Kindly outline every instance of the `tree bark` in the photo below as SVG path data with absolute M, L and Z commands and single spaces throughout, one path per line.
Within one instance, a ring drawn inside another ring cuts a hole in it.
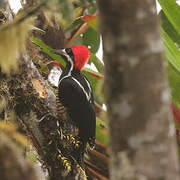
M 19 63 L 19 71 L 15 72 L 10 75 L 6 75 L 0 71 L 0 98 L 5 99 L 6 101 L 6 107 L 4 107 L 3 114 L 5 114 L 9 111 L 14 111 L 17 116 L 17 120 L 20 125 L 25 127 L 27 133 L 31 139 L 33 144 L 36 148 L 41 160 L 43 161 L 43 165 L 48 169 L 50 180 L 68 179 L 80 179 L 87 180 L 85 172 L 74 160 L 71 155 L 75 146 L 72 141 L 65 137 L 64 135 L 72 135 L 74 138 L 74 127 L 68 118 L 67 114 L 61 104 L 56 102 L 56 96 L 48 83 L 35 65 L 37 59 L 45 64 L 50 61 L 48 57 L 44 56 L 38 47 L 34 45 L 30 42 L 28 42 L 28 51 L 21 56 Z M 54 36 L 58 35 L 58 38 L 54 38 L 57 40 L 55 45 L 56 47 L 58 43 L 60 48 L 62 46 L 64 36 L 60 42 L 60 33 L 54 33 Z M 52 27 L 53 32 L 49 30 L 46 34 L 48 38 L 50 33 L 52 35 L 54 31 L 59 30 Z M 57 120 L 59 124 L 59 128 L 57 131 Z M 10 28 L 7 25 L 6 29 Z M 37 63 L 37 67 L 39 67 Z
M 0 137 L 0 179 L 7 180 L 25 180 L 23 179 L 30 180 L 36 180 L 40 179 L 36 172 L 32 165 L 25 159 L 24 160 L 23 151 L 24 149 L 16 142 L 12 140 L 14 138 L 12 134 L 13 129 L 7 129 L 1 124 Z M 7 0 L 2 0 L 0 3 L 1 10 L 0 13 L 0 25 L 7 21 L 12 21 L 13 17 L 9 4 Z M 7 84 L 3 81 L 1 81 L 5 76 L 0 69 L 0 106 L 1 104 L 0 113 L 0 123 L 3 123 L 2 121 L 5 117 L 5 111 L 1 108 L 5 108 L 2 106 L 6 106 L 6 103 L 3 104 L 3 99 L 5 98 L 4 93 L 7 86 L 2 86 Z M 11 111 L 11 116 L 5 118 L 8 119 L 15 119 L 11 117 L 13 116 Z M 9 111 L 10 109 L 6 110 Z
M 159 30 L 159 24 L 156 13 L 155 1 L 146 0 L 142 2 L 141 0 L 128 1 L 120 0 L 99 0 L 100 20 L 100 26 L 103 38 L 105 69 L 105 91 L 107 103 L 109 120 L 110 136 L 111 141 L 110 144 L 112 150 L 110 170 L 112 180 L 123 179 L 127 180 L 136 179 L 149 179 L 153 180 L 162 179 L 168 179 L 179 180 L 179 172 L 176 142 L 173 123 L 170 108 L 169 93 L 165 76 L 162 56 L 163 52 L 162 43 Z
M 34 168 L 26 161 L 22 155 L 22 149 L 21 149 L 5 135 L 1 134 L 3 133 L 1 131 L 0 142 L 0 176 L 2 180 L 37 180 L 39 179 L 35 172 Z

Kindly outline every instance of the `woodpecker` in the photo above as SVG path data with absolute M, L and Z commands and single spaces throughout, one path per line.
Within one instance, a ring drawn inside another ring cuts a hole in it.
M 61 103 L 65 106 L 70 117 L 77 127 L 78 129 L 78 138 L 82 144 L 80 148 L 74 152 L 74 156 L 77 161 L 83 161 L 83 157 L 84 153 L 87 143 L 92 147 L 95 143 L 96 119 L 96 115 L 95 115 L 93 95 L 92 89 L 90 83 L 87 78 L 83 75 L 81 71 L 90 58 L 90 52 L 86 46 L 82 45 L 74 45 L 65 49 L 57 50 L 53 50 L 51 51 L 61 56 L 66 62 L 66 66 L 63 70 L 58 83 L 58 96 Z

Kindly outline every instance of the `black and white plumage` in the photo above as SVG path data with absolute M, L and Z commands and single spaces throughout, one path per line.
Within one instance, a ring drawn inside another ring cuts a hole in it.
M 77 127 L 79 132 L 78 137 L 82 143 L 82 146 L 75 152 L 75 156 L 76 160 L 81 161 L 82 161 L 85 148 L 87 143 L 92 147 L 95 143 L 96 119 L 96 115 L 95 115 L 93 95 L 92 89 L 88 80 L 81 72 L 81 68 L 75 67 L 75 62 L 76 64 L 78 60 L 78 56 L 75 56 L 76 51 L 77 50 L 73 51 L 73 48 L 67 48 L 63 50 L 54 50 L 52 51 L 58 54 L 59 54 L 65 59 L 67 63 L 65 68 L 64 68 L 59 80 L 58 89 L 58 95 L 61 103 L 65 106 L 70 117 Z M 81 60 L 82 62 L 82 58 L 81 56 Z

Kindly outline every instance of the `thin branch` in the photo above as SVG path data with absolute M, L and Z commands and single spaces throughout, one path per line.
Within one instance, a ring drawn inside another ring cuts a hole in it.
M 92 163 L 90 160 L 86 159 L 85 160 L 85 164 L 89 167 L 95 170 L 96 171 L 101 171 L 101 169 L 94 164 L 96 163 Z
M 88 167 L 89 172 L 95 177 L 99 179 L 100 180 L 109 180 L 109 179 L 103 176 L 92 169 L 93 168 Z
M 110 159 L 108 157 L 101 153 L 95 150 L 88 148 L 88 152 L 92 154 L 102 162 L 107 165 L 108 165 Z
M 84 23 L 84 25 L 83 23 L 81 27 L 80 25 L 80 27 L 77 31 L 67 43 L 66 46 L 72 45 L 70 44 L 72 43 L 76 40 L 77 40 L 79 36 L 85 32 L 86 32 L 89 27 L 88 23 Z

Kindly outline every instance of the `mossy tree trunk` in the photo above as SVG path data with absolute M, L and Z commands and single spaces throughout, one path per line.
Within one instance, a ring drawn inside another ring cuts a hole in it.
M 3 110 L 3 114 L 6 114 L 13 111 L 16 115 L 16 119 L 21 128 L 24 127 L 28 136 L 29 136 L 38 153 L 40 158 L 43 162 L 43 166 L 47 168 L 49 173 L 49 178 L 52 180 L 67 179 L 65 180 L 76 179 L 74 178 L 85 180 L 87 179 L 85 172 L 71 157 L 74 146 L 72 142 L 64 137 L 60 132 L 68 131 L 74 131 L 74 127 L 70 122 L 65 111 L 60 103 L 56 103 L 56 94 L 45 79 L 47 74 L 42 73 L 40 69 L 42 64 L 46 66 L 52 59 L 48 57 L 36 46 L 29 39 L 27 42 L 27 51 L 21 54 L 19 61 L 19 70 L 7 75 L 0 71 L 0 99 L 6 98 L 6 106 Z M 53 48 L 59 48 L 63 47 L 64 35 L 62 31 L 54 21 L 52 16 L 52 23 L 47 22 L 47 20 L 44 15 L 43 8 L 45 4 L 39 4 L 32 0 L 33 5 L 29 8 L 23 8 L 24 14 L 23 18 L 12 25 L 15 29 L 18 23 L 23 23 L 23 20 L 32 15 L 38 15 L 36 26 L 39 26 L 46 31 L 46 36 L 40 36 L 40 34 L 36 33 L 36 37 L 40 38 Z M 57 131 L 57 121 L 59 122 L 61 131 Z M 4 118 L 7 117 L 1 113 L 0 115 Z M 5 28 L 8 29 L 9 25 Z M 8 19 L 4 20 L 8 22 Z
M 15 137 L 11 137 L 13 133 L 10 131 L 12 131 L 11 127 L 10 129 L 3 128 L 3 124 L 1 124 L 0 137 L 0 179 L 5 180 L 25 180 L 23 179 L 30 180 L 38 180 L 39 178 L 35 170 L 31 164 L 24 158 L 23 154 L 24 148 L 20 146 L 19 146 L 17 142 L 12 140 Z M 10 8 L 7 0 L 2 0 L 0 3 L 1 10 L 0 13 L 0 24 L 2 24 L 6 21 L 10 21 L 12 20 L 12 16 Z M 5 78 L 5 75 L 0 72 L 0 83 L 1 81 L 0 90 L 0 103 L 1 107 L 3 107 L 2 103 L 3 103 L 4 94 L 4 90 L 7 87 L 3 87 L 4 83 L 5 82 L 1 80 Z M 0 123 L 2 123 L 1 120 L 5 118 L 5 113 L 1 108 L 0 111 Z

